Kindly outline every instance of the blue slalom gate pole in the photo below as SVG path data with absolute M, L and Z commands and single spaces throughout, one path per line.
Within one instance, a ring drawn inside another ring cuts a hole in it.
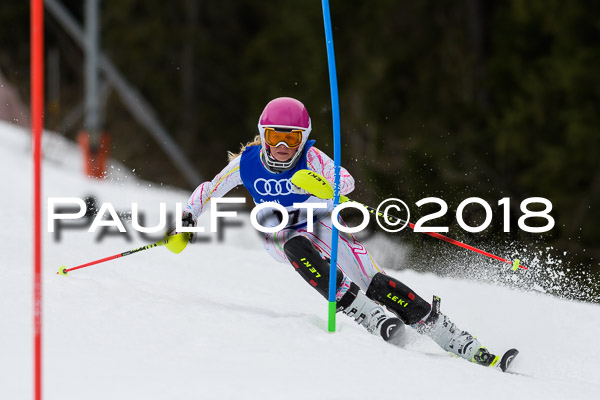
M 329 4 L 329 0 L 322 0 L 322 4 L 324 21 L 327 53 L 329 72 L 333 122 L 335 179 L 334 182 L 334 207 L 339 204 L 340 196 L 340 177 L 341 157 L 339 103 L 334 49 Z M 332 228 L 332 240 L 330 269 L 329 292 L 328 300 L 329 304 L 328 313 L 328 332 L 335 332 L 336 324 L 336 296 L 337 264 L 338 242 L 338 229 L 334 225 Z

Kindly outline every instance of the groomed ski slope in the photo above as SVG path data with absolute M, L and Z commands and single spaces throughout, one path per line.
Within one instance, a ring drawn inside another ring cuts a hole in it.
M 178 256 L 161 247 L 74 272 L 67 277 L 55 274 L 61 264 L 70 267 L 146 244 L 134 231 L 131 242 L 113 235 L 97 244 L 95 234 L 74 230 L 64 231 L 60 243 L 49 233 L 44 234 L 43 269 L 44 399 L 411 399 L 600 399 L 600 306 L 554 298 L 471 281 L 449 279 L 411 271 L 389 272 L 428 299 L 434 293 L 442 297 L 442 310 L 460 326 L 469 330 L 495 353 L 515 346 L 522 352 L 513 364 L 516 374 L 503 374 L 447 355 L 427 338 L 420 337 L 409 329 L 406 349 L 395 347 L 368 333 L 348 318 L 339 314 L 337 334 L 326 333 L 327 304 L 287 265 L 277 263 L 268 256 L 252 227 L 228 231 L 224 240 L 190 246 Z M 0 172 L 2 191 L 0 246 L 0 400 L 32 399 L 33 382 L 32 295 L 32 171 L 27 132 L 0 122 Z M 147 225 L 158 223 L 158 202 L 166 202 L 170 211 L 176 202 L 186 202 L 188 193 L 137 180 L 116 165 L 107 181 L 99 182 L 83 178 L 76 148 L 57 137 L 46 134 L 43 186 L 45 198 L 96 195 L 100 202 L 111 202 L 119 210 L 130 210 L 130 202 L 138 202 L 147 213 Z M 205 217 L 200 224 L 209 225 Z

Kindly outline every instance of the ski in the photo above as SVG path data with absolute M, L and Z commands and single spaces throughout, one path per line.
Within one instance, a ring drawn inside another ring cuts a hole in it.
M 513 348 L 505 352 L 501 358 L 498 355 L 496 358 L 489 366 L 499 368 L 503 372 L 507 372 L 507 371 L 514 359 L 519 353 L 519 351 Z

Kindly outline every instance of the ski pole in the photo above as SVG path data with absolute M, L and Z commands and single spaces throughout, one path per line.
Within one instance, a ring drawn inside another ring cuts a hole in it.
M 319 198 L 324 199 L 329 199 L 333 198 L 333 189 L 331 185 L 325 178 L 314 172 L 309 170 L 300 170 L 295 173 L 291 179 L 292 183 Z M 435 232 L 421 232 L 436 238 L 458 246 L 478 253 L 503 262 L 512 265 L 513 272 L 519 268 L 528 269 L 517 259 L 513 262 L 487 252 L 469 245 Z M 377 212 L 375 208 L 366 205 L 350 199 L 345 196 L 340 196 L 340 203 L 349 202 L 354 202 L 366 208 L 372 214 L 376 214 L 380 216 L 384 216 L 382 212 Z M 389 214 L 387 216 L 389 222 L 404 223 L 408 222 L 390 214 Z M 409 223 L 410 228 L 414 230 L 414 224 Z
M 67 276 L 68 272 L 101 263 L 133 254 L 146 250 L 165 245 L 166 248 L 172 252 L 178 254 L 185 248 L 189 240 L 189 233 L 185 232 L 174 235 L 168 236 L 154 243 L 138 248 L 93 261 L 77 266 L 70 268 L 66 268 L 66 266 L 61 266 L 56 274 Z
M 492 254 L 485 251 L 435 232 L 420 232 L 455 245 L 506 263 L 512 265 L 514 271 L 519 268 L 529 269 L 520 263 L 518 259 L 513 262 Z M 349 199 L 343 195 L 344 199 L 339 202 L 353 202 L 359 204 L 367 209 L 371 214 L 375 214 L 382 217 L 385 217 L 383 213 L 379 212 L 374 208 L 359 202 Z M 388 221 L 396 223 L 407 223 L 407 221 L 393 215 L 387 214 Z M 415 224 L 408 222 L 409 227 L 414 230 Z

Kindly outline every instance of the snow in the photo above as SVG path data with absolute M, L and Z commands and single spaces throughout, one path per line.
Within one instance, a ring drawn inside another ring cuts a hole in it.
M 430 340 L 408 329 L 408 343 L 404 349 L 387 344 L 343 315 L 338 315 L 338 332 L 326 333 L 327 303 L 288 266 L 271 260 L 249 224 L 227 231 L 223 242 L 204 234 L 211 241 L 194 245 L 176 255 L 160 247 L 72 272 L 66 277 L 55 274 L 61 264 L 70 267 L 142 246 L 148 242 L 132 231 L 130 243 L 121 236 L 109 236 L 97 242 L 97 235 L 81 230 L 64 230 L 61 241 L 56 241 L 44 221 L 43 259 L 44 399 L 365 399 L 392 398 L 431 399 L 597 399 L 600 393 L 600 368 L 597 361 L 600 351 L 600 306 L 481 282 L 447 278 L 409 271 L 389 271 L 428 300 L 434 292 L 442 298 L 442 310 L 458 325 L 476 335 L 490 350 L 500 352 L 514 346 L 522 352 L 513 364 L 516 374 L 503 374 L 447 355 Z M 1 122 L 0 177 L 3 187 L 2 195 L 0 245 L 3 250 L 0 265 L 0 399 L 28 399 L 33 397 L 32 284 L 32 165 L 27 131 Z M 158 202 L 166 202 L 170 211 L 176 202 L 186 202 L 189 193 L 138 180 L 121 166 L 115 165 L 106 181 L 84 179 L 76 146 L 53 133 L 46 133 L 43 184 L 44 198 L 95 195 L 100 202 L 112 202 L 118 210 L 130 210 L 131 202 L 138 202 L 148 216 L 147 226 L 158 223 Z

